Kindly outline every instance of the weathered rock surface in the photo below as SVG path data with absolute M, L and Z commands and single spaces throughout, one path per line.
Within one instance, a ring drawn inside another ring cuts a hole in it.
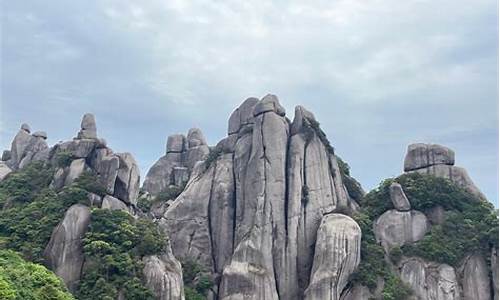
M 345 293 L 341 295 L 341 300 L 368 300 L 373 299 L 375 298 L 368 288 L 357 284 L 352 287 L 348 289 Z
M 34 155 L 38 152 L 48 149 L 48 145 L 43 138 L 38 138 L 29 134 L 29 131 L 21 128 L 12 141 L 10 153 L 10 158 L 7 163 L 10 168 L 15 170 L 23 167 L 33 160 Z
M 6 163 L 2 161 L 1 163 L 0 161 L 0 181 L 2 181 L 8 174 L 12 172 L 12 170 Z
M 499 298 L 499 275 L 498 252 L 498 248 L 493 247 L 491 253 L 491 263 L 492 279 L 492 283 L 494 298 L 494 300 L 498 300 Z
M 426 217 L 423 213 L 414 210 L 401 212 L 396 210 L 388 210 L 378 218 L 374 224 L 374 232 L 377 239 L 382 245 L 388 254 L 391 247 L 398 246 L 418 241 L 423 238 L 429 229 L 429 223 Z
M 305 293 L 305 299 L 329 299 L 336 300 L 340 299 L 341 294 L 348 282 L 350 276 L 356 269 L 360 261 L 361 229 L 355 221 L 346 215 L 338 214 L 332 214 L 324 216 L 318 231 L 313 264 L 311 274 L 310 284 Z
M 37 131 L 33 133 L 32 136 L 44 139 L 45 141 L 47 138 L 47 133 L 44 131 Z
M 83 117 L 81 123 L 81 129 L 78 134 L 77 137 L 79 139 L 96 139 L 97 137 L 97 129 L 94 115 L 90 113 L 86 113 Z
M 172 254 L 169 248 L 166 253 L 161 255 L 153 255 L 144 257 L 143 262 L 144 266 L 143 271 L 147 287 L 152 290 L 156 300 L 184 300 L 184 293 L 182 273 L 182 268 L 180 263 Z
M 491 300 L 491 294 L 489 272 L 485 259 L 481 255 L 475 254 L 466 258 L 463 264 L 460 269 L 463 292 L 463 300 Z
M 140 173 L 139 168 L 133 156 L 129 153 L 120 153 L 115 155 L 117 155 L 119 159 L 119 167 L 116 178 L 114 192 L 114 196 L 126 202 L 131 204 L 136 205 L 139 192 L 140 182 Z
M 243 126 L 247 125 L 251 125 L 254 123 L 253 118 L 253 113 L 255 105 L 260 101 L 256 98 L 248 98 L 232 113 L 229 119 L 228 126 L 228 135 L 237 134 Z
M 410 203 L 403 190 L 401 185 L 399 183 L 393 182 L 390 186 L 390 194 L 391 200 L 396 210 L 401 211 L 407 211 L 411 209 Z
M 123 202 L 116 198 L 108 195 L 107 195 L 102 199 L 102 203 L 101 207 L 102 209 L 117 210 L 122 210 L 127 212 L 129 211 L 127 205 Z
M 454 152 L 450 149 L 441 145 L 417 143 L 409 145 L 406 156 L 404 162 L 404 171 L 409 171 L 436 165 L 444 164 L 445 165 L 454 165 L 455 160 L 455 156 Z
M 69 167 L 69 169 L 65 178 L 64 185 L 69 185 L 75 181 L 84 171 L 86 167 L 85 160 L 85 159 L 81 158 L 83 159 L 77 159 L 72 161 Z
M 417 172 L 421 174 L 431 175 L 448 179 L 454 183 L 464 188 L 481 199 L 487 200 L 486 198 L 472 180 L 465 169 L 460 167 L 447 165 L 436 165 L 424 168 L 423 168 L 409 172 Z
M 202 161 L 206 158 L 210 151 L 203 134 L 199 128 L 193 128 L 188 131 L 187 139 L 184 135 L 178 134 L 172 135 L 168 137 L 166 149 L 166 155 L 162 157 L 151 167 L 146 176 L 143 186 L 144 190 L 153 196 L 157 195 L 171 185 L 181 186 L 188 180 L 193 169 L 197 162 Z
M 436 300 L 456 300 L 461 299 L 460 294 L 460 286 L 457 280 L 454 267 L 444 264 L 431 263 L 419 258 L 403 258 L 403 260 L 400 264 L 400 278 L 411 287 L 414 293 L 415 298 L 419 300 L 425 300 L 429 299 Z
M 44 253 L 48 266 L 61 278 L 69 289 L 74 291 L 80 277 L 84 260 L 82 239 L 87 229 L 90 219 L 90 209 L 83 205 L 77 204 L 70 207 L 65 214 L 64 218 L 54 230 Z

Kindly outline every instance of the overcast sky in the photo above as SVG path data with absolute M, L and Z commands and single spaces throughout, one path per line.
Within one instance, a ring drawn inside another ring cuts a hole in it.
M 401 174 L 406 146 L 413 142 L 436 142 L 455 149 L 457 164 L 466 168 L 475 182 L 493 203 L 498 203 L 498 5 L 496 0 L 426 0 L 266 1 L 162 0 L 140 1 L 110 0 L 94 1 L 26 0 L 22 1 L 2 1 L 0 146 L 6 150 L 22 122 L 28 122 L 34 130 L 47 130 L 50 144 L 76 136 L 83 112 L 93 112 L 96 116 L 99 135 L 117 152 L 131 151 L 140 165 L 143 177 L 150 166 L 164 153 L 166 137 L 174 133 L 185 133 L 191 127 L 200 127 L 212 145 L 226 135 L 227 119 L 234 108 L 249 96 L 263 97 L 267 93 L 277 94 L 292 120 L 294 106 L 300 104 L 314 112 L 338 154 L 351 165 L 352 173 L 367 191 L 376 186 L 382 179 Z

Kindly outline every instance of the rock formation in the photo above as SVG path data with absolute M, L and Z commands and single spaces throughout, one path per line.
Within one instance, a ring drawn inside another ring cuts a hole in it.
M 427 262 L 419 258 L 409 258 L 403 260 L 400 264 L 401 279 L 411 287 L 417 299 L 451 300 L 460 299 L 460 286 L 455 273 L 455 269 L 449 265 Z
M 354 211 L 358 205 L 348 195 L 334 154 L 312 113 L 301 107 L 297 107 L 293 124 L 285 116 L 285 111 L 275 95 L 268 95 L 261 100 L 250 98 L 234 111 L 229 120 L 227 137 L 217 144 L 210 159 L 194 166 L 184 192 L 167 209 L 160 221 L 169 234 L 174 255 L 179 259 L 188 258 L 196 259 L 220 278 L 218 299 L 301 299 L 308 285 L 313 264 L 317 232 L 324 215 L 337 211 Z M 197 147 L 206 145 L 199 130 L 191 130 L 186 139 L 178 135 L 170 137 L 167 143 L 167 153 L 150 169 L 143 188 L 153 194 L 175 181 L 171 174 L 180 164 L 178 155 Z
M 405 172 L 415 172 L 446 178 L 463 187 L 473 194 L 482 199 L 486 200 L 486 198 L 476 186 L 470 178 L 466 170 L 460 167 L 454 166 L 455 160 L 455 155 L 452 150 L 443 146 L 432 144 L 417 143 L 409 145 L 407 153 L 405 158 L 404 169 Z
M 405 254 L 394 262 L 390 253 L 421 241 L 433 229 L 445 222 L 449 212 L 447 205 L 419 206 L 409 187 L 393 181 L 384 192 L 384 208 L 366 222 L 362 217 L 364 192 L 349 172 L 348 166 L 338 157 L 313 113 L 301 106 L 296 106 L 292 122 L 276 96 L 268 95 L 260 99 L 248 98 L 230 115 L 227 136 L 214 147 L 209 147 L 201 130 L 193 127 L 186 135 L 174 134 L 167 137 L 165 153 L 148 171 L 140 193 L 140 171 L 131 153 L 114 153 L 104 139 L 98 137 L 95 116 L 85 113 L 76 138 L 48 147 L 47 134 L 41 130 L 33 133 L 28 125 L 23 124 L 12 142 L 11 149 L 3 152 L 0 164 L 0 181 L 34 161 L 41 161 L 55 168 L 51 186 L 56 193 L 77 182 L 86 173 L 96 175 L 104 190 L 87 193 L 88 202 L 71 206 L 54 229 L 44 252 L 48 266 L 74 291 L 85 268 L 82 241 L 90 222 L 91 208 L 125 211 L 137 219 L 149 218 L 162 227 L 167 248 L 162 254 L 139 256 L 143 282 L 159 300 L 183 300 L 185 295 L 181 262 L 194 261 L 212 280 L 205 297 L 215 300 L 289 300 L 308 299 L 357 300 L 382 299 L 384 286 L 389 285 L 386 278 L 377 273 L 371 286 L 353 279 L 361 267 L 366 232 L 380 255 L 380 259 L 395 278 L 407 284 L 413 292 L 411 299 L 454 300 L 498 300 L 498 245 L 491 245 L 491 253 L 473 252 L 452 266 Z M 485 198 L 463 169 L 455 166 L 455 153 L 450 149 L 438 144 L 410 144 L 404 162 L 404 173 L 414 172 L 446 178 L 477 196 L 479 204 Z M 167 199 L 160 197 L 173 190 L 182 191 Z M 140 205 L 139 200 L 148 199 L 151 209 Z M 124 299 L 126 292 L 120 288 L 117 299 Z
M 178 134 L 168 136 L 165 156 L 161 157 L 151 168 L 147 174 L 143 185 L 143 189 L 154 197 L 172 185 L 181 186 L 186 183 L 196 163 L 205 159 L 210 150 L 200 129 L 193 128 L 188 131 L 187 139 L 184 135 Z
M 361 229 L 355 221 L 346 215 L 338 214 L 330 214 L 324 216 L 320 226 L 318 230 L 315 251 L 314 261 L 311 274 L 310 284 L 305 293 L 305 299 L 326 299 L 339 300 L 341 294 L 348 282 L 350 276 L 356 269 L 360 261 Z
M 172 254 L 169 248 L 166 253 L 159 256 L 155 255 L 144 257 L 143 260 L 144 267 L 143 271 L 147 287 L 151 289 L 155 295 L 155 299 L 162 300 L 184 300 L 184 294 L 182 278 L 182 270 L 181 265 Z
M 82 240 L 90 221 L 90 209 L 83 205 L 77 204 L 70 207 L 65 214 L 63 219 L 59 225 L 54 229 L 50 240 L 45 250 L 45 255 L 48 265 L 58 276 L 62 278 L 66 285 L 73 292 L 80 277 L 84 261 Z

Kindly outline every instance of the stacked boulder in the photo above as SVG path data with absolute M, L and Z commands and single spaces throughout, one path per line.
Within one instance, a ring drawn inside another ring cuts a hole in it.
M 446 147 L 440 145 L 434 144 L 415 143 L 408 146 L 408 149 L 404 161 L 404 172 L 417 172 L 423 174 L 431 175 L 448 179 L 467 190 L 481 199 L 487 200 L 486 198 L 473 182 L 464 168 L 454 166 L 455 162 L 455 155 L 454 151 Z
M 183 186 L 189 179 L 189 177 L 196 163 L 205 159 L 210 151 L 205 139 L 201 130 L 197 128 L 193 128 L 188 131 L 187 137 L 181 134 L 170 135 L 167 140 L 166 150 L 166 154 L 157 161 L 150 169 L 147 174 L 143 185 L 143 189 L 154 197 L 172 185 L 179 186 Z
M 300 106 L 296 108 L 294 121 L 290 122 L 285 116 L 285 110 L 274 95 L 267 95 L 262 99 L 248 98 L 231 115 L 228 126 L 228 136 L 218 143 L 209 159 L 194 164 L 186 187 L 160 218 L 160 223 L 168 232 L 174 255 L 180 259 L 190 258 L 199 262 L 214 275 L 215 285 L 212 290 L 216 299 L 303 299 L 309 286 L 309 299 L 320 293 L 339 295 L 344 288 L 345 280 L 356 268 L 359 261 L 359 235 L 349 236 L 349 247 L 340 249 L 344 235 L 336 230 L 343 226 L 356 233 L 357 224 L 345 215 L 332 213 L 338 212 L 349 213 L 357 210 L 357 203 L 347 193 L 333 149 L 327 145 L 312 113 Z M 167 147 L 167 154 L 150 169 L 143 188 L 152 194 L 176 180 L 172 175 L 173 166 L 182 165 L 170 158 L 191 148 L 188 133 L 187 148 L 178 147 L 178 152 L 172 152 L 172 147 Z M 323 263 L 338 269 L 333 273 L 324 271 Z M 325 253 L 316 255 L 315 249 L 325 249 Z M 332 288 L 329 283 L 337 281 L 338 285 Z M 330 276 L 328 281 L 319 278 L 326 275 Z M 318 242 L 317 236 L 324 236 Z
M 137 164 L 131 153 L 114 153 L 106 144 L 106 140 L 98 138 L 95 117 L 91 114 L 84 114 L 81 124 L 81 129 L 73 140 L 59 143 L 49 148 L 46 142 L 47 135 L 43 132 L 36 132 L 30 135 L 30 127 L 24 123 L 14 139 L 10 150 L 4 151 L 0 165 L 0 181 L 13 170 L 21 169 L 33 161 L 42 161 L 56 167 L 51 186 L 58 190 L 73 183 L 80 176 L 86 172 L 93 173 L 104 187 L 106 192 L 102 195 L 88 193 L 88 205 L 78 204 L 73 205 L 66 211 L 62 220 L 54 229 L 44 252 L 47 265 L 62 279 L 70 291 L 74 291 L 84 268 L 83 239 L 90 222 L 90 207 L 96 207 L 113 210 L 117 209 L 126 211 L 135 217 L 139 217 L 136 207 L 140 182 L 140 172 Z M 179 262 L 173 257 L 170 247 L 163 255 L 144 258 L 144 272 L 147 286 L 156 288 L 162 285 L 169 284 L 162 289 L 155 291 L 158 299 L 173 300 L 183 299 L 182 271 Z
M 22 168 L 30 163 L 30 162 L 40 160 L 47 160 L 49 155 L 49 148 L 46 142 L 47 134 L 42 131 L 38 131 L 31 134 L 31 130 L 29 125 L 25 123 L 21 125 L 20 129 L 12 141 L 10 150 L 5 150 L 2 155 L 2 159 L 0 162 L 0 181 L 13 171 Z
M 395 209 L 389 210 L 384 213 L 375 221 L 374 228 L 374 232 L 378 242 L 382 245 L 388 254 L 392 247 L 398 247 L 421 240 L 431 227 L 426 216 L 421 212 L 415 210 L 411 210 L 410 202 L 408 200 L 400 184 L 393 182 L 390 187 L 390 194 L 391 200 Z
M 402 281 L 406 283 L 413 291 L 413 299 L 422 300 L 426 299 L 445 300 L 474 299 L 491 300 L 493 295 L 498 298 L 498 278 L 495 274 L 496 253 L 497 249 L 495 247 L 492 251 L 492 259 L 493 281 L 493 294 L 490 286 L 489 270 L 483 256 L 476 254 L 470 254 L 457 269 L 447 264 L 428 261 L 419 257 L 403 257 L 394 267 Z M 400 184 L 395 182 L 389 186 L 390 196 L 394 208 L 383 213 L 374 223 L 374 232 L 377 240 L 383 247 L 388 257 L 393 247 L 398 247 L 416 242 L 422 239 L 432 226 L 442 224 L 446 212 L 440 205 L 423 212 L 412 210 L 411 205 Z M 405 172 L 416 172 L 446 178 L 480 197 L 484 197 L 470 179 L 465 170 L 454 166 L 455 157 L 452 150 L 444 146 L 424 144 L 410 144 L 405 160 L 404 167 Z M 369 291 L 361 286 L 357 286 L 344 299 L 366 299 L 372 297 Z

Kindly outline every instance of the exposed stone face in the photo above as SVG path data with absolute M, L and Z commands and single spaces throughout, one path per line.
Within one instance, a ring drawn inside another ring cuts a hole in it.
M 60 277 L 71 291 L 75 289 L 80 277 L 84 259 L 82 240 L 90 221 L 90 208 L 80 204 L 75 204 L 68 209 L 64 216 L 64 218 L 54 230 L 44 253 L 48 266 Z
M 348 289 L 345 293 L 341 295 L 341 300 L 368 300 L 376 298 L 374 296 L 367 287 L 360 285 L 357 284 L 352 287 Z
M 103 198 L 101 207 L 102 209 L 117 210 L 122 210 L 128 212 L 129 212 L 127 205 L 123 202 L 116 198 L 108 195 L 107 195 Z
M 118 198 L 127 203 L 136 205 L 139 192 L 140 178 L 140 172 L 136 162 L 132 155 L 129 153 L 119 153 L 121 154 L 116 154 L 119 158 L 119 167 L 115 183 L 114 196 Z
M 207 145 L 206 140 L 202 132 L 199 128 L 191 128 L 188 133 L 187 137 L 188 145 L 189 148 L 196 147 L 203 145 Z
M 0 181 L 2 181 L 8 174 L 12 172 L 12 170 L 4 161 L 0 162 Z
M 29 134 L 31 132 L 31 128 L 30 127 L 27 123 L 24 123 L 22 124 L 20 129 L 24 131 Z
M 498 300 L 499 298 L 499 277 L 498 270 L 499 272 L 498 255 L 498 248 L 493 247 L 491 253 L 491 262 L 492 280 L 492 284 L 494 296 L 494 300 Z
M 348 282 L 350 276 L 356 269 L 360 261 L 361 229 L 355 221 L 346 215 L 338 214 L 331 214 L 324 217 L 318 230 L 315 250 L 314 261 L 311 273 L 310 285 L 305 292 L 305 299 L 329 299 L 336 300 L 340 299 L 341 294 Z
M 457 300 L 461 299 L 460 294 L 460 286 L 457 280 L 454 268 L 448 265 L 427 262 L 419 258 L 403 258 L 403 260 L 400 264 L 400 278 L 411 287 L 414 293 L 415 298 L 419 300 L 425 300 L 429 299 L 438 300 Z
M 401 185 L 399 183 L 393 182 L 390 186 L 390 194 L 391 200 L 396 210 L 403 211 L 407 211 L 411 209 L 410 203 L 403 190 Z
M 47 133 L 44 131 L 37 131 L 33 133 L 32 136 L 44 139 L 45 141 L 47 138 Z
M 213 270 L 213 262 L 210 231 L 210 226 L 208 218 L 209 205 L 212 188 L 212 179 L 215 169 L 215 164 L 205 171 L 204 164 L 198 164 L 190 180 L 187 184 L 185 189 L 172 204 L 165 213 L 159 224 L 164 228 L 170 238 L 173 254 L 178 258 L 189 257 L 196 260 L 208 270 Z
M 77 137 L 79 139 L 96 139 L 97 137 L 97 132 L 96 123 L 94 115 L 90 113 L 86 113 L 83 117 L 81 123 L 81 129 L 78 134 Z
M 173 153 L 171 152 L 162 157 L 151 167 L 146 176 L 143 186 L 144 190 L 145 190 L 154 196 L 158 194 L 162 191 L 172 183 L 172 174 L 174 167 L 182 167 L 182 153 Z
M 472 180 L 465 169 L 460 167 L 447 165 L 436 165 L 424 168 L 423 168 L 409 172 L 416 172 L 427 175 L 431 175 L 448 179 L 454 183 L 464 188 L 481 199 L 486 200 L 486 198 Z
M 402 212 L 394 210 L 387 211 L 378 218 L 374 224 L 374 232 L 377 239 L 382 245 L 386 251 L 386 253 L 389 253 L 390 248 L 396 246 L 401 246 L 408 243 L 412 243 L 421 240 L 430 228 L 429 223 L 426 217 L 423 213 L 414 210 Z
M 180 263 L 172 254 L 170 248 L 164 255 L 153 255 L 144 257 L 143 260 L 144 265 L 143 272 L 147 287 L 152 290 L 155 296 L 155 299 L 162 300 L 184 300 L 184 292 L 182 274 L 182 268 Z
M 9 150 L 4 150 L 2 154 L 2 156 L 1 160 L 3 161 L 7 161 L 11 159 L 11 151 Z
M 463 292 L 463 300 L 490 300 L 491 298 L 490 280 L 489 275 L 489 271 L 487 267 L 485 259 L 480 255 L 476 254 L 470 256 L 466 258 L 463 264 L 460 269 Z
M 417 143 L 409 145 L 408 148 L 404 163 L 404 171 L 409 171 L 436 165 L 444 164 L 445 165 L 454 165 L 455 160 L 455 156 L 454 152 L 450 149 L 441 145 Z
M 31 135 L 25 130 L 21 129 L 16 135 L 13 140 L 11 146 L 10 154 L 10 158 L 7 163 L 10 168 L 15 170 L 21 168 L 25 166 L 31 162 L 37 153 L 48 149 L 48 145 L 43 138 L 38 138 Z M 43 159 L 44 157 L 39 158 Z
M 180 134 L 176 134 L 168 137 L 167 141 L 166 152 L 167 153 L 175 152 L 178 153 L 184 152 L 186 148 L 186 138 L 184 135 Z
M 243 126 L 252 124 L 254 123 L 253 118 L 253 113 L 255 105 L 260 101 L 256 98 L 248 98 L 232 113 L 229 119 L 228 124 L 228 135 L 237 134 Z
M 67 172 L 67 174 L 65 178 L 64 185 L 69 185 L 75 181 L 84 171 L 86 168 L 85 159 L 81 158 L 83 159 L 77 159 L 72 161 Z

